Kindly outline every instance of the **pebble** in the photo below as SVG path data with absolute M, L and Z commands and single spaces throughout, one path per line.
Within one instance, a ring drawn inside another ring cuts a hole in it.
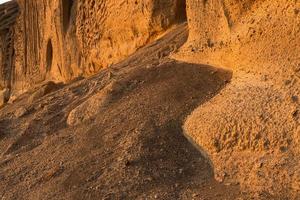
M 17 118 L 19 118 L 25 115 L 27 111 L 28 110 L 24 107 L 22 107 L 18 108 L 14 113 L 14 116 Z

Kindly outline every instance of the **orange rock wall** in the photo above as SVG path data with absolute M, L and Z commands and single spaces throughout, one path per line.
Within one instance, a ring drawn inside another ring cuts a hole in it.
M 3 86 L 11 88 L 16 93 L 22 93 L 37 83 L 47 80 L 61 81 L 65 82 L 79 76 L 88 76 L 96 73 L 101 69 L 118 62 L 134 52 L 139 48 L 167 29 L 174 24 L 185 18 L 185 9 L 182 9 L 185 4 L 183 0 L 166 0 L 162 1 L 152 0 L 143 1 L 127 0 L 118 1 L 112 0 L 45 0 L 41 1 L 31 0 L 17 0 L 20 11 L 16 20 L 16 24 L 11 26 L 14 35 L 12 36 L 13 46 L 13 53 L 10 57 L 14 65 L 9 72 L 5 72 L 8 78 Z M 5 78 L 1 78 L 2 83 Z M 1 56 L 0 61 L 4 60 Z

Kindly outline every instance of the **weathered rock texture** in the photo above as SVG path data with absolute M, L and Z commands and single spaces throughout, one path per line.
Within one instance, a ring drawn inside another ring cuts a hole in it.
M 201 63 L 208 63 L 222 68 L 225 67 L 233 71 L 233 77 L 230 84 L 223 91 L 210 101 L 198 107 L 188 118 L 184 127 L 186 134 L 194 140 L 208 155 L 212 161 L 218 180 L 239 184 L 247 190 L 257 191 L 257 199 L 265 194 L 272 194 L 267 198 L 292 199 L 299 198 L 299 141 L 299 103 L 300 89 L 299 80 L 300 48 L 299 44 L 300 30 L 299 1 L 276 0 L 222 0 L 218 1 L 210 0 L 191 0 L 187 2 L 190 33 L 189 40 L 177 57 L 190 62 Z
M 0 30 L 1 35 L 0 80 L 3 102 L 7 101 L 10 93 L 23 92 L 40 82 L 47 80 L 66 82 L 80 76 L 90 76 L 111 65 L 117 63 L 143 46 L 169 30 L 172 25 L 187 18 L 189 30 L 188 42 L 172 57 L 191 63 L 209 64 L 216 67 L 225 68 L 232 72 L 232 78 L 229 84 L 213 98 L 202 104 L 186 119 L 183 132 L 197 145 L 210 161 L 216 177 L 219 181 L 241 186 L 244 190 L 254 192 L 257 199 L 300 199 L 299 161 L 300 145 L 300 106 L 299 102 L 300 94 L 299 76 L 300 70 L 300 0 L 186 0 L 149 0 L 145 1 L 131 0 L 56 0 L 50 1 L 18 0 L 19 13 L 15 2 L 0 7 L 0 24 L 6 24 Z M 68 119 L 58 116 L 64 126 L 66 122 L 70 126 L 83 124 L 92 122 L 94 117 L 105 109 L 114 109 L 109 106 L 113 95 L 104 90 L 102 94 L 89 94 L 84 103 L 76 102 L 72 111 L 68 110 Z M 151 55 L 139 54 L 122 65 L 124 72 L 129 64 L 139 66 L 142 60 L 151 67 L 160 65 L 163 57 L 172 53 L 170 39 L 162 44 L 160 39 L 162 49 L 152 49 Z M 44 86 L 29 98 L 29 104 L 37 104 L 38 100 L 49 94 Z M 23 137 L 7 151 L 7 155 L 24 143 L 29 145 L 30 141 L 24 141 Z M 15 116 L 26 116 L 27 110 L 20 107 Z M 45 110 L 42 117 L 52 114 Z M 180 99 L 180 94 L 176 94 L 173 98 Z M 49 118 L 49 127 L 54 125 Z M 109 80 L 114 76 L 109 72 Z M 154 95 L 164 95 L 163 91 Z M 209 72 L 213 75 L 219 70 Z M 110 126 L 108 119 L 104 124 Z M 222 84 L 229 83 L 227 78 Z M 148 114 L 154 110 L 151 106 Z M 204 89 L 200 87 L 199 94 Z M 18 16 L 15 25 L 14 19 Z
M 108 0 L 93 0 L 89 1 L 79 0 L 58 0 L 52 1 L 18 0 L 20 12 L 15 26 L 9 26 L 12 33 L 6 35 L 11 38 L 14 54 L 9 56 L 5 62 L 14 62 L 9 66 L 0 65 L 2 71 L 6 70 L 5 74 L 6 78 L 6 87 L 12 87 L 14 92 L 23 92 L 33 85 L 45 80 L 64 81 L 68 81 L 79 76 L 88 76 L 96 73 L 101 69 L 118 62 L 154 38 L 175 23 L 180 21 L 185 18 L 184 0 L 179 0 L 175 1 L 171 0 L 161 1 L 144 1 L 124 0 L 120 1 Z M 12 4 L 16 5 L 16 1 Z
M 0 6 L 0 90 L 1 90 L 5 88 L 10 87 L 10 81 L 12 77 L 12 73 L 14 65 L 13 60 L 14 50 L 13 45 L 14 47 L 14 30 L 12 26 L 14 25 L 16 18 L 18 14 L 18 4 L 15 2 L 10 2 Z

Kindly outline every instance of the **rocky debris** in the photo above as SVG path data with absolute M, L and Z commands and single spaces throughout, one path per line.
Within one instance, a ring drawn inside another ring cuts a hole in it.
M 72 126 L 77 125 L 84 122 L 98 114 L 103 110 L 103 107 L 107 106 L 113 100 L 113 96 L 121 91 L 123 87 L 119 82 L 113 81 L 100 91 L 90 97 L 85 101 L 71 111 L 68 116 L 67 123 Z
M 20 107 L 17 109 L 16 110 L 14 113 L 14 115 L 16 118 L 20 118 L 23 117 L 33 111 L 33 108 L 28 108 L 24 106 L 23 106 L 21 107 Z
M 64 86 L 63 85 L 62 83 L 55 83 L 52 81 L 50 81 L 43 84 L 39 87 L 32 93 L 28 99 L 28 101 L 32 103 L 44 96 L 52 92 L 56 91 Z

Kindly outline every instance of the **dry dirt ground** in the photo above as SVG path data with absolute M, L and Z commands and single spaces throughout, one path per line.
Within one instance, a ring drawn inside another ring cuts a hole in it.
M 226 71 L 209 66 L 181 62 L 170 59 L 168 55 L 175 52 L 187 39 L 188 32 L 185 24 L 174 28 L 161 38 L 138 51 L 126 60 L 105 70 L 89 79 L 79 79 L 67 85 L 47 83 L 29 91 L 0 110 L 0 199 L 208 199 L 248 199 L 247 194 L 242 193 L 238 185 L 224 185 L 215 181 L 211 164 L 183 135 L 182 126 L 185 119 L 196 107 L 213 97 L 230 81 L 232 75 L 230 71 Z

